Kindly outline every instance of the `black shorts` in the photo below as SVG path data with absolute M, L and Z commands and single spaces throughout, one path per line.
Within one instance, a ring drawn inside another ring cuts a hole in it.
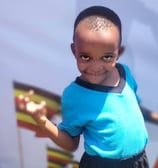
M 102 157 L 96 156 L 91 156 L 86 153 L 84 153 L 81 159 L 79 166 L 79 168 L 149 168 L 149 165 L 145 150 L 143 151 L 138 154 L 129 158 L 120 160 L 116 159 L 100 158 Z

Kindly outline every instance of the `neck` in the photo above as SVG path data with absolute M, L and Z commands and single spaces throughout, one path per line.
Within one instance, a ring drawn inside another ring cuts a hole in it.
M 104 83 L 105 86 L 117 87 L 120 81 L 120 75 L 116 67 L 115 69 L 114 67 L 113 71 L 111 71 L 108 77 L 108 79 L 106 79 L 106 81 Z

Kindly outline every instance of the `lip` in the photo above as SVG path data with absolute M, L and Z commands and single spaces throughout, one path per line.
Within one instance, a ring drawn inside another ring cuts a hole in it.
M 95 76 L 95 77 L 104 75 L 106 73 L 90 73 L 86 72 L 86 75 Z

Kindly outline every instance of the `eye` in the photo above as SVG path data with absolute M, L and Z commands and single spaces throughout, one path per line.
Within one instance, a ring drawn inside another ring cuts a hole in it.
M 106 55 L 102 57 L 103 61 L 109 62 L 114 61 L 112 60 L 116 57 L 113 55 Z
M 86 55 L 80 55 L 80 58 L 85 61 L 89 61 L 90 59 L 90 57 Z

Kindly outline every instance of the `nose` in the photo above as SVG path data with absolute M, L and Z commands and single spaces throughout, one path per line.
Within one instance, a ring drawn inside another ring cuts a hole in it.
M 103 67 L 101 63 L 97 61 L 93 61 L 93 63 L 92 61 L 89 67 L 90 71 L 93 73 L 97 73 L 101 71 L 102 71 Z

